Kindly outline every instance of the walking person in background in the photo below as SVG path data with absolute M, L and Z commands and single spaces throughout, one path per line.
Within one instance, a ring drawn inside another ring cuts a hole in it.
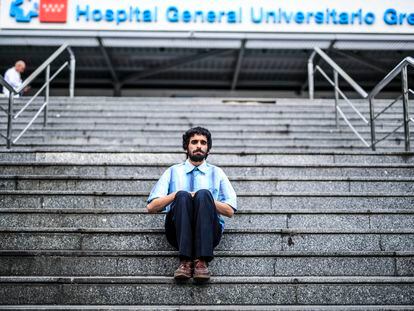
M 210 132 L 206 129 L 201 127 L 196 127 L 188 130 L 183 136 L 183 147 L 187 155 L 187 161 L 169 167 L 162 175 L 152 190 L 147 201 L 147 209 L 149 213 L 166 212 L 165 227 L 168 242 L 179 251 L 180 264 L 173 277 L 178 280 L 185 280 L 193 277 L 196 282 L 208 281 L 211 275 L 207 264 L 214 258 L 213 251 L 220 241 L 224 230 L 224 220 L 222 216 L 231 217 L 237 209 L 236 194 L 223 170 L 206 162 L 207 157 L 212 146 L 212 140 Z
M 9 68 L 6 72 L 4 76 L 5 81 L 7 82 L 15 89 L 19 88 L 22 84 L 22 80 L 21 75 L 25 70 L 26 69 L 26 65 L 24 61 L 20 60 L 16 62 L 14 67 Z M 9 90 L 5 87 L 3 87 L 3 96 L 8 97 L 9 97 Z M 18 95 L 22 95 L 30 89 L 30 87 L 26 87 L 21 93 L 15 96 L 18 97 L 20 96 Z

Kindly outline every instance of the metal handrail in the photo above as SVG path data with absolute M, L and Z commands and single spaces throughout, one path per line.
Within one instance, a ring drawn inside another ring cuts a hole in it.
M 0 74 L 0 84 L 8 89 L 9 92 L 14 91 L 14 89 Z
M 341 96 L 350 107 L 354 110 L 364 123 L 368 124 L 369 122 L 342 91 L 339 87 L 338 76 L 340 76 L 364 99 L 368 97 L 368 93 L 354 80 L 337 64 L 324 52 L 319 47 L 315 47 L 308 60 L 308 75 L 309 97 L 312 101 L 314 98 L 314 75 L 315 71 L 319 71 L 326 80 L 334 87 L 335 97 L 335 119 L 336 127 L 339 128 L 339 115 L 343 118 L 345 122 L 360 140 L 368 147 L 370 147 L 369 143 L 361 135 L 351 123 L 339 106 L 339 96 Z M 333 77 L 333 81 L 319 65 L 314 66 L 314 59 L 316 55 L 319 55 L 333 70 L 334 79 Z
M 326 63 L 327 63 L 346 81 L 350 84 L 357 93 L 361 95 L 362 98 L 366 98 L 369 94 L 354 80 L 338 65 L 324 52 L 318 47 L 314 47 L 314 50 L 308 60 L 308 66 L 310 61 L 312 66 L 313 66 L 313 60 L 317 53 Z M 312 92 L 312 98 L 310 99 L 313 99 L 313 94 Z
M 410 151 L 410 135 L 409 122 L 413 122 L 413 118 L 410 118 L 408 109 L 409 107 L 409 93 L 414 93 L 414 91 L 408 88 L 408 66 L 414 67 L 414 57 L 406 57 L 385 76 L 373 89 L 369 94 L 368 97 L 370 108 L 371 137 L 371 147 L 374 152 L 377 144 L 387 138 L 399 129 L 404 126 L 405 151 Z M 402 124 L 385 136 L 380 139 L 376 140 L 375 122 L 377 118 L 402 98 L 403 102 L 403 115 L 404 119 Z M 397 75 L 401 74 L 402 88 L 402 94 L 395 99 L 385 108 L 376 115 L 374 112 L 374 102 L 375 96 L 379 94 L 383 88 L 389 84 Z
M 0 135 L 6 139 L 7 143 L 7 148 L 10 149 L 12 145 L 16 143 L 33 123 L 43 110 L 44 116 L 43 125 L 46 126 L 47 122 L 47 107 L 49 103 L 49 99 L 50 83 L 64 68 L 69 66 L 70 72 L 69 94 L 72 99 L 74 97 L 75 71 L 76 62 L 74 54 L 69 45 L 65 43 L 61 46 L 32 73 L 22 84 L 19 88 L 15 89 L 0 76 L 0 84 L 9 90 L 9 96 L 7 114 L 7 135 L 0 134 Z M 33 102 L 41 93 L 44 90 L 44 102 L 27 125 L 13 141 L 12 137 L 12 122 L 20 116 Z M 18 112 L 14 115 L 14 99 L 15 95 L 19 94 L 35 79 L 40 75 L 45 70 L 45 83 L 40 88 Z M 70 61 L 67 61 L 50 77 L 50 66 L 66 49 L 69 53 Z
M 390 82 L 401 72 L 402 68 L 408 66 L 406 65 L 410 65 L 414 67 L 414 58 L 412 57 L 407 57 L 404 59 L 387 74 L 373 89 L 369 94 L 369 98 L 373 98 L 374 97 Z

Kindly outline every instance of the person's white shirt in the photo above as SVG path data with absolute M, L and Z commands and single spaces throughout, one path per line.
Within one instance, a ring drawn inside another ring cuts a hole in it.
M 12 87 L 16 89 L 20 87 L 22 84 L 21 74 L 14 68 L 16 67 L 12 67 L 5 72 L 4 78 Z M 9 90 L 5 87 L 3 85 L 3 92 L 4 96 L 9 97 Z M 17 93 L 16 97 L 20 96 Z

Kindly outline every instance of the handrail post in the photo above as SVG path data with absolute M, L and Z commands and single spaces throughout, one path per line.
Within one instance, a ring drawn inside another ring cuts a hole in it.
M 49 99 L 49 93 L 50 87 L 49 89 L 50 81 L 50 65 L 48 65 L 46 69 L 45 77 L 45 81 L 46 85 L 44 99 L 45 106 L 44 111 L 44 115 L 43 126 L 45 127 L 47 123 L 47 119 Z
M 408 80 L 407 69 L 407 65 L 403 67 L 401 71 L 402 89 L 403 94 L 402 95 L 403 103 L 404 125 L 405 147 L 405 151 L 410 151 L 410 138 L 409 117 L 409 113 L 408 109 L 409 105 L 408 90 Z
M 339 124 L 338 107 L 339 96 L 338 87 L 339 89 L 338 72 L 335 70 L 333 70 L 334 76 L 334 80 L 335 88 L 334 86 L 335 98 L 335 117 L 336 127 L 337 129 L 339 128 Z
M 374 98 L 370 96 L 369 99 L 370 117 L 371 135 L 371 147 L 374 152 L 376 149 L 375 143 L 376 143 L 375 123 L 374 112 L 374 106 L 373 104 Z
M 308 83 L 309 95 L 309 99 L 312 100 L 314 99 L 314 69 L 313 62 L 314 54 L 313 52 L 310 58 L 309 56 L 308 63 Z
M 69 46 L 67 49 L 69 53 L 70 57 L 70 79 L 69 90 L 69 94 L 70 98 L 74 98 L 75 82 L 75 74 L 76 60 L 73 52 L 71 48 Z
M 13 112 L 14 96 L 14 92 L 10 91 L 9 94 L 8 108 L 7 121 L 7 149 L 9 149 L 11 148 L 12 140 L 12 124 Z

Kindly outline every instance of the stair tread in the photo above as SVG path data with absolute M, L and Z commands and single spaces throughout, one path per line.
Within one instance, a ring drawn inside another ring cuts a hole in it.
M 388 276 L 327 276 L 319 277 L 321 276 L 304 277 L 300 276 L 290 277 L 255 277 L 245 276 L 241 277 L 237 276 L 214 276 L 209 282 L 213 284 L 233 284 L 231 283 L 264 284 L 292 283 L 296 284 L 317 283 L 335 283 L 339 284 L 350 283 L 399 283 L 414 284 L 414 277 Z M 118 283 L 175 283 L 174 278 L 166 276 L 0 276 L 0 283 L 15 283 L 19 282 L 42 283 L 107 283 L 111 284 Z
M 395 310 L 402 311 L 411 311 L 413 307 L 412 305 L 332 305 L 277 305 L 239 305 L 235 304 L 227 305 L 172 305 L 89 305 L 29 305 L 0 305 L 0 309 L 15 310 L 97 310 L 150 310 L 154 311 L 163 310 L 177 311 L 181 310 L 202 311 L 210 310 L 247 311 L 275 311 L 273 310 L 300 311 L 310 310 L 317 311 L 333 310 L 356 311 L 362 310 L 385 311 Z
M 259 228 L 229 228 L 224 231 L 224 234 L 235 233 L 267 234 L 275 233 L 273 234 L 320 234 L 414 234 L 414 228 L 408 229 L 360 229 L 358 230 L 354 229 L 350 230 L 338 229 L 320 229 L 298 228 L 277 228 L 273 229 Z M 78 227 L 74 228 L 68 227 L 16 227 L 18 228 L 10 227 L 0 227 L 0 233 L 20 233 L 29 232 L 52 233 L 137 233 L 165 233 L 165 229 L 160 227 L 161 228 L 82 228 Z
M 232 251 L 218 250 L 214 253 L 216 257 L 220 257 L 224 256 L 229 257 L 290 257 L 288 256 L 303 257 L 313 256 L 318 257 L 369 257 L 390 257 L 410 257 L 414 255 L 414 251 L 288 251 L 238 251 L 236 250 Z M 178 251 L 155 251 L 123 250 L 69 250 L 33 249 L 13 250 L 5 249 L 0 251 L 0 256 L 74 256 L 78 257 L 83 256 L 142 256 L 146 257 L 155 256 L 177 256 Z

